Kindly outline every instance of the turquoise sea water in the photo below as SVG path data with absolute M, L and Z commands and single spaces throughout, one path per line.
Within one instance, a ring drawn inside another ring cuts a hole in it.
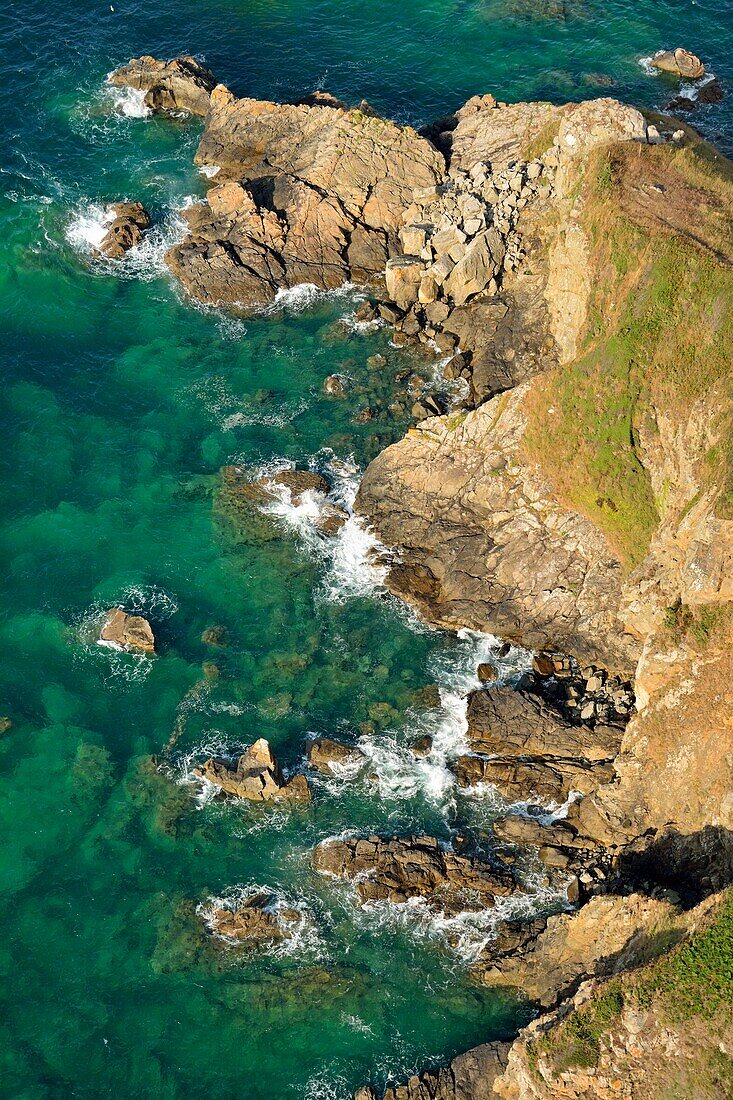
M 193 307 L 165 274 L 161 253 L 181 230 L 174 213 L 206 183 L 191 166 L 200 123 L 137 117 L 134 101 L 103 88 L 104 73 L 132 55 L 196 52 L 238 93 L 280 99 L 323 87 L 415 123 L 427 122 L 477 92 L 558 100 L 612 92 L 649 107 L 663 103 L 667 86 L 641 69 L 638 58 L 681 42 L 698 51 L 724 81 L 732 77 L 733 11 L 730 3 L 567 0 L 433 0 L 429 3 L 181 2 L 65 0 L 53 6 L 29 0 L 1 12 L 0 280 L 3 339 L 0 670 L 0 709 L 14 724 L 0 739 L 0 1096 L 345 1098 L 355 1086 L 447 1057 L 478 1041 L 510 1033 L 527 1014 L 520 1004 L 470 984 L 466 964 L 489 925 L 430 923 L 419 910 L 358 912 L 348 892 L 313 877 L 307 855 L 318 839 L 347 830 L 482 832 L 494 812 L 491 802 L 457 797 L 442 767 L 415 763 L 404 745 L 426 729 L 449 749 L 461 735 L 461 698 L 491 640 L 451 638 L 422 628 L 380 589 L 364 533 L 353 520 L 334 544 L 317 539 L 307 517 L 289 512 L 234 529 L 214 506 L 219 467 L 235 462 L 253 470 L 288 461 L 326 471 L 347 503 L 368 460 L 404 430 L 407 416 L 393 409 L 396 373 L 411 367 L 427 378 L 432 367 L 390 347 L 388 332 L 354 329 L 355 295 L 294 296 L 265 316 L 243 322 Z M 235 749 L 261 735 L 270 739 L 287 767 L 297 766 L 312 733 L 364 739 L 379 781 L 316 783 L 313 807 L 293 814 L 201 800 L 182 780 L 207 748 Z M 289 951 L 247 959 L 208 942 L 195 906 L 256 884 L 267 885 L 304 912 L 303 933 Z M 101 203 L 121 198 L 142 198 L 156 221 L 150 242 L 115 269 L 92 264 L 87 253 Z M 149 616 L 159 641 L 157 657 L 137 660 L 93 644 L 98 615 L 116 602 Z M 695 116 L 708 133 L 733 140 L 733 99 Z M 347 402 L 323 396 L 321 382 L 335 370 L 353 379 Z M 207 648 L 200 636 L 211 625 L 227 628 L 227 648 Z M 369 403 L 378 413 L 369 423 L 353 424 L 354 413 Z M 443 693 L 440 707 L 426 689 L 437 682 Z

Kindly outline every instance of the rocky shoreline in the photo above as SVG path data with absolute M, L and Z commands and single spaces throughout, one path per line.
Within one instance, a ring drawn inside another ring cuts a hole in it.
M 290 105 L 239 99 L 190 57 L 163 63 L 146 56 L 118 69 L 111 81 L 140 89 L 151 110 L 200 114 L 205 125 L 195 160 L 213 180 L 205 200 L 184 212 L 189 234 L 165 257 L 171 271 L 196 300 L 245 312 L 270 304 L 280 290 L 306 282 L 326 290 L 353 281 L 370 292 L 360 317 L 390 322 L 396 344 L 424 343 L 441 353 L 448 400 L 438 395 L 415 406 L 420 423 L 369 465 L 355 505 L 385 545 L 394 548 L 387 584 L 435 626 L 484 630 L 536 651 L 534 671 L 513 688 L 486 680 L 468 701 L 468 751 L 450 764 L 462 788 L 491 784 L 509 801 L 566 804 L 565 816 L 511 813 L 495 821 L 490 857 L 467 840 L 449 849 L 432 837 L 373 836 L 325 841 L 312 853 L 315 872 L 353 881 L 360 902 L 421 900 L 445 913 L 486 908 L 519 889 L 512 867 L 517 850 L 535 849 L 550 881 L 565 881 L 575 911 L 528 922 L 505 921 L 473 967 L 477 982 L 520 989 L 536 1006 L 557 1011 L 510 1043 L 487 1044 L 382 1093 L 384 1100 L 478 1100 L 490 1096 L 633 1095 L 596 1080 L 558 1085 L 527 1067 L 527 1046 L 585 1004 L 602 981 L 652 959 L 697 926 L 685 911 L 733 879 L 729 682 L 733 544 L 728 498 L 729 374 L 707 372 L 699 389 L 685 388 L 689 376 L 714 361 L 730 295 L 731 169 L 685 126 L 605 98 L 571 105 L 505 104 L 481 95 L 420 133 L 320 92 Z M 260 740 L 235 761 L 212 757 L 199 772 L 228 796 L 306 802 L 311 794 L 305 774 L 285 779 L 267 743 Z M 265 898 L 215 916 L 222 935 L 262 942 L 287 935 L 286 921 L 274 919 Z M 245 513 L 278 487 L 249 482 L 229 467 L 222 475 L 227 507 Z M 313 769 L 362 765 L 358 748 L 324 740 L 308 753 Z M 318 475 L 289 470 L 279 486 L 292 494 L 329 491 Z M 655 62 L 666 71 L 688 76 L 700 59 L 679 50 Z M 703 324 L 686 343 L 696 293 L 714 284 Z M 672 240 L 687 268 L 673 267 L 674 290 L 658 290 Z M 578 424 L 575 476 L 558 452 Z M 322 534 L 334 535 L 345 518 L 333 504 Z M 691 272 L 695 275 L 678 309 L 665 306 Z M 618 347 L 637 340 L 616 377 Z M 601 392 L 587 388 L 599 371 L 608 380 Z M 378 1100 L 380 1093 L 367 1085 L 357 1100 Z M 671 394 L 679 361 L 688 374 Z M 594 447 L 609 466 L 598 473 Z

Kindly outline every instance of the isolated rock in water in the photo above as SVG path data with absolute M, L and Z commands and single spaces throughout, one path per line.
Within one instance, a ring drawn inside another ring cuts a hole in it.
M 109 610 L 103 627 L 100 634 L 100 641 L 112 643 L 125 649 L 153 653 L 155 646 L 154 636 L 149 623 L 144 617 L 127 614 L 121 606 Z
M 179 57 L 167 62 L 159 61 L 150 56 L 144 56 L 137 59 L 133 59 L 108 76 L 109 83 L 120 86 L 128 86 L 146 92 L 144 103 L 151 109 L 168 111 L 185 110 L 204 117 L 209 109 L 210 95 L 216 83 L 212 74 L 192 57 Z
M 362 839 L 336 839 L 323 841 L 314 850 L 313 861 L 316 871 L 333 877 L 353 879 L 361 901 L 388 900 L 399 903 L 415 898 L 423 897 L 436 907 L 453 912 L 491 907 L 496 896 L 507 896 L 515 891 L 514 877 L 506 867 L 489 863 L 475 856 L 461 855 L 442 847 L 436 838 L 428 836 L 393 838 L 373 836 Z
M 331 105 L 294 105 L 238 99 L 221 86 L 215 88 L 196 160 L 199 165 L 216 165 L 220 170 L 206 201 L 185 212 L 191 234 L 166 255 L 169 266 L 192 296 L 208 302 L 235 304 L 245 309 L 271 302 L 279 289 L 309 282 L 325 290 L 349 281 L 362 282 L 382 274 L 388 257 L 398 251 L 397 233 L 402 213 L 412 200 L 412 189 L 434 185 L 445 171 L 441 155 L 412 129 L 365 113 Z
M 669 51 L 663 51 L 651 59 L 652 66 L 662 71 L 674 74 L 687 79 L 697 79 L 705 75 L 705 66 L 697 56 L 682 48 Z
M 150 216 L 141 202 L 123 202 L 111 205 L 110 211 L 113 215 L 113 219 L 105 236 L 99 245 L 97 250 L 99 254 L 115 259 L 121 258 L 129 249 L 140 243 L 144 231 L 150 227 L 151 221 Z
M 360 765 L 366 758 L 364 753 L 356 747 L 328 738 L 323 737 L 315 739 L 309 746 L 307 752 L 308 760 L 311 766 L 324 773 L 331 774 L 341 766 L 354 767 Z
M 288 938 L 300 923 L 301 915 L 297 910 L 277 908 L 274 895 L 263 892 L 247 898 L 233 905 L 226 905 L 214 908 L 205 913 L 205 923 L 214 934 L 235 942 L 255 946 L 265 943 L 281 941 Z
M 346 396 L 346 385 L 343 379 L 337 375 L 333 374 L 326 377 L 322 386 L 323 391 L 326 395 L 340 398 Z
M 218 757 L 212 757 L 196 769 L 196 775 L 220 787 L 225 794 L 253 801 L 278 801 L 307 802 L 312 797 L 306 777 L 297 773 L 287 782 L 267 740 L 260 738 L 244 753 L 234 760 Z

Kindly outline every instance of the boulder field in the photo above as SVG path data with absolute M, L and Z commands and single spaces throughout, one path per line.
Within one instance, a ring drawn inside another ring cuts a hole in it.
M 468 702 L 468 751 L 451 764 L 462 787 L 491 782 L 509 799 L 568 801 L 564 818 L 507 814 L 495 822 L 492 859 L 468 846 L 443 847 L 435 838 L 376 836 L 322 842 L 313 853 L 316 872 L 352 881 L 362 903 L 419 899 L 445 910 L 490 904 L 516 889 L 511 866 L 517 847 L 534 846 L 549 876 L 566 875 L 577 911 L 530 923 L 506 922 L 475 966 L 476 981 L 519 988 L 548 1012 L 510 1043 L 485 1045 L 385 1091 L 366 1086 L 358 1100 L 463 1100 L 728 1094 L 729 1085 L 730 902 L 724 890 L 733 877 L 733 728 L 731 721 L 733 615 L 733 390 L 729 355 L 733 332 L 733 167 L 688 126 L 605 98 L 577 104 L 505 103 L 480 95 L 419 133 L 320 92 L 288 105 L 238 98 L 193 61 L 140 58 L 109 78 L 141 90 L 153 111 L 189 110 L 205 120 L 196 160 L 212 181 L 205 201 L 185 212 L 189 233 L 166 257 L 170 269 L 193 298 L 246 312 L 270 303 L 280 289 L 307 282 L 328 290 L 350 280 L 366 287 L 371 299 L 360 319 L 381 318 L 393 326 L 397 344 L 428 343 L 442 354 L 453 403 L 421 398 L 413 411 L 419 422 L 367 468 L 354 508 L 391 549 L 387 585 L 437 627 L 488 631 L 538 652 L 534 676 L 514 690 L 487 680 Z M 231 794 L 288 790 L 274 760 L 250 762 L 247 753 L 237 761 L 209 760 L 202 771 Z M 269 492 L 328 492 L 317 484 L 256 486 L 225 468 L 216 508 L 247 526 Z M 701 78 L 702 62 L 677 49 L 654 62 L 675 78 Z M 347 748 L 311 749 L 311 765 L 327 772 Z

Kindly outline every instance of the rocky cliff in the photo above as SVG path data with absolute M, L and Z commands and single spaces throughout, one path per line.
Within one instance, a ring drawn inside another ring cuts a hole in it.
M 494 823 L 496 846 L 507 861 L 487 864 L 469 851 L 442 852 L 434 838 L 371 837 L 319 846 L 313 864 L 326 873 L 364 878 L 363 896 L 444 899 L 480 882 L 483 905 L 514 888 L 509 868 L 517 845 L 534 845 L 550 877 L 562 872 L 579 911 L 529 923 L 507 922 L 474 967 L 476 981 L 517 987 L 545 1008 L 559 1005 L 511 1044 L 488 1044 L 386 1091 L 388 1100 L 693 1095 L 716 1096 L 732 1078 L 723 1001 L 730 992 L 730 900 L 703 900 L 733 880 L 731 673 L 733 518 L 731 346 L 733 307 L 733 167 L 689 129 L 604 98 L 578 105 L 506 104 L 481 96 L 419 134 L 319 92 L 294 105 L 238 99 L 189 58 L 165 63 L 142 57 L 111 77 L 143 90 L 153 110 L 197 112 L 206 120 L 196 159 L 214 180 L 205 201 L 186 213 L 190 234 L 167 255 L 171 270 L 195 298 L 247 310 L 271 301 L 280 289 L 306 281 L 328 289 L 349 279 L 369 286 L 374 312 L 394 326 L 397 341 L 431 343 L 443 353 L 453 408 L 419 423 L 368 467 L 355 504 L 389 549 L 389 586 L 439 627 L 483 629 L 536 650 L 535 673 L 514 692 L 487 685 L 468 702 L 468 753 L 451 763 L 462 786 L 490 781 L 509 798 L 577 798 L 560 820 L 512 813 Z M 688 999 L 682 1017 L 669 1006 L 678 987 Z M 677 1053 L 693 1073 L 668 1069 Z

